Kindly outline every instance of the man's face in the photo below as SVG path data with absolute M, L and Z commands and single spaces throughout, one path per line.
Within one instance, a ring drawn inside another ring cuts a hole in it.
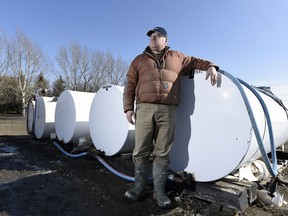
M 167 38 L 157 32 L 154 32 L 154 33 L 150 35 L 150 43 L 149 45 L 152 51 L 155 52 L 159 52 L 164 49 L 167 43 Z

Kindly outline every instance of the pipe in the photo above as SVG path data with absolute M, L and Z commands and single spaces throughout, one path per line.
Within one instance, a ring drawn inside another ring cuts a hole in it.
M 277 161 L 273 135 L 271 123 L 270 116 L 266 106 L 264 102 L 258 93 L 253 88 L 243 81 L 239 79 L 236 78 L 230 74 L 225 71 L 221 70 L 219 70 L 220 73 L 227 76 L 236 86 L 240 92 L 244 102 L 251 122 L 257 141 L 259 148 L 265 164 L 270 174 L 274 177 L 277 175 Z M 262 107 L 267 121 L 270 140 L 270 144 L 272 153 L 272 159 L 273 169 L 271 166 L 266 152 L 265 151 L 263 143 L 260 134 L 254 115 L 250 104 L 246 95 L 241 85 L 241 84 L 245 85 L 248 89 L 252 91 L 259 101 Z
M 259 147 L 260 150 L 264 161 L 270 174 L 274 177 L 277 175 L 277 158 L 275 145 L 274 141 L 274 137 L 273 133 L 271 120 L 269 112 L 265 103 L 257 91 L 252 87 L 242 80 L 241 79 L 237 79 L 241 82 L 240 83 L 244 85 L 256 96 L 260 103 L 263 109 L 266 119 L 268 128 L 270 144 L 272 159 L 272 163 L 273 169 L 270 164 L 267 153 L 264 148 L 263 143 L 261 139 L 259 140 L 261 141 Z M 260 133 L 259 136 L 260 138 Z
M 72 154 L 64 150 L 59 144 L 54 141 L 53 144 L 64 154 L 70 157 L 77 158 L 77 157 L 81 157 L 87 155 L 89 154 L 87 152 L 83 152 L 78 154 Z
M 105 167 L 111 172 L 119 177 L 120 177 L 126 180 L 131 181 L 135 181 L 135 178 L 133 177 L 131 177 L 121 173 L 115 169 L 103 159 L 100 156 L 96 155 L 97 156 L 92 156 L 96 159 Z M 81 157 L 89 154 L 87 153 L 89 152 L 84 152 L 77 154 L 72 154 L 64 150 L 59 144 L 54 141 L 53 144 L 64 154 L 70 157 L 77 158 L 77 157 Z
M 131 182 L 135 182 L 135 178 L 119 172 L 119 171 L 114 168 L 102 158 L 100 156 L 96 155 L 93 155 L 89 154 L 92 156 L 96 159 L 106 168 L 115 175 L 121 178 Z M 53 143 L 61 152 L 67 156 L 75 158 L 84 156 L 89 155 L 88 152 L 84 152 L 77 154 L 72 154 L 64 150 L 59 144 L 54 141 Z M 170 174 L 167 176 L 167 180 L 179 183 L 183 183 L 183 182 L 187 181 L 187 179 L 182 177 L 179 177 L 174 174 Z M 149 176 L 151 177 L 148 177 L 148 182 L 152 182 L 153 181 L 153 177 Z
M 96 158 L 105 168 L 106 168 L 111 172 L 117 176 L 124 179 L 128 181 L 135 182 L 135 177 L 133 177 L 126 175 L 122 173 L 121 173 L 115 169 L 103 159 L 99 156 L 97 155 L 92 157 Z

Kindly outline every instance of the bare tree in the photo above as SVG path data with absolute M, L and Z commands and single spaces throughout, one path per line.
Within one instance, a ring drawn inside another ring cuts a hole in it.
M 106 84 L 107 84 L 107 71 L 109 66 L 109 62 L 107 57 L 107 53 L 105 56 L 105 53 L 99 51 L 95 51 L 94 53 L 93 51 L 92 62 L 92 69 L 94 76 L 91 85 L 91 90 L 92 92 L 96 92 L 100 87 Z
M 96 91 L 102 86 L 106 84 L 123 85 L 125 80 L 125 75 L 128 69 L 128 64 L 120 57 L 118 57 L 115 61 L 115 59 L 111 53 L 112 52 L 108 52 L 104 53 L 98 53 L 98 54 L 95 60 L 94 64 L 97 69 L 95 72 L 97 75 L 94 84 L 95 91 Z
M 124 85 L 125 80 L 125 76 L 128 70 L 128 64 L 124 61 L 122 57 L 118 57 L 114 62 L 113 67 L 109 74 L 109 81 L 111 84 L 118 85 Z
M 48 66 L 47 65 L 47 60 L 43 53 L 41 48 L 34 42 L 30 39 L 20 30 L 16 30 L 16 34 L 15 38 L 11 40 L 11 48 L 9 52 L 9 70 L 11 74 L 17 81 L 18 86 L 20 94 L 22 107 L 22 114 L 25 115 L 25 108 L 27 104 L 28 96 L 28 92 L 31 92 L 35 81 L 39 74 L 44 74 L 47 70 Z
M 74 43 L 70 43 L 68 49 L 64 47 L 61 47 L 58 51 L 56 59 L 61 71 L 64 73 L 64 79 L 66 83 L 66 87 L 69 89 L 73 90 L 77 90 L 78 86 L 79 86 L 80 76 L 79 71 L 80 51 L 81 48 L 79 44 Z
M 60 68 L 60 74 L 63 74 L 65 76 L 63 78 L 66 84 L 66 89 L 85 91 L 93 92 L 95 89 L 94 87 L 95 83 L 98 83 L 98 79 L 103 77 L 101 74 L 102 70 L 100 69 L 103 68 L 104 58 L 100 52 L 95 52 L 85 47 L 83 47 L 79 44 L 72 41 L 68 47 L 69 48 L 61 47 L 58 51 L 56 59 L 58 64 Z
M 93 51 L 86 48 L 82 48 L 81 51 L 80 61 L 79 64 L 80 80 L 79 85 L 82 91 L 89 92 L 87 91 L 91 92 L 92 91 L 91 86 L 97 74 L 93 69 L 94 69 L 93 64 Z
M 8 57 L 9 45 L 5 34 L 3 33 L 5 32 L 0 31 L 0 75 L 6 74 L 8 67 Z
M 115 60 L 111 53 L 107 52 L 94 51 L 85 47 L 82 47 L 80 44 L 72 42 L 67 48 L 63 47 L 58 50 L 57 58 L 56 59 L 60 69 L 60 74 L 63 74 L 63 78 L 66 84 L 67 89 L 84 91 L 95 92 L 102 86 L 108 83 L 111 84 L 122 85 L 124 82 L 124 75 L 128 68 L 127 64 L 125 62 L 121 57 Z

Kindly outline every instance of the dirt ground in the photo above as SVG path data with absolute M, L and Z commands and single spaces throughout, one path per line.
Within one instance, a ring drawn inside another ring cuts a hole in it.
M 147 195 L 141 202 L 132 203 L 125 200 L 124 195 L 125 191 L 133 187 L 133 183 L 123 179 L 115 175 L 106 169 L 101 163 L 91 156 L 86 156 L 78 158 L 72 158 L 64 155 L 54 146 L 51 140 L 38 140 L 27 134 L 26 129 L 26 121 L 23 117 L 15 116 L 0 116 L 0 216 L 11 216 L 66 215 L 83 215 L 88 216 L 93 215 L 141 215 L 145 216 L 162 215 L 170 216 L 179 215 L 203 216 L 210 215 L 268 216 L 277 215 L 288 215 L 288 206 L 285 200 L 288 199 L 288 190 L 284 184 L 279 184 L 278 191 L 284 195 L 284 203 L 281 207 L 267 206 L 257 200 L 252 203 L 249 207 L 242 212 L 220 206 L 216 204 L 185 196 L 175 185 L 169 183 L 169 195 L 172 200 L 173 204 L 170 209 L 162 209 L 158 207 L 152 195 L 153 191 L 152 186 L 148 186 Z M 111 159 L 110 163 L 117 165 L 116 160 Z

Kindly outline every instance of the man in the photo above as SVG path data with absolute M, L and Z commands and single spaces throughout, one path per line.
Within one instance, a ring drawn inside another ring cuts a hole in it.
M 179 52 L 170 50 L 167 45 L 168 41 L 168 36 L 166 30 L 160 26 L 154 28 L 146 33 L 150 38 L 150 43 L 143 53 L 137 56 L 132 62 L 126 76 L 126 83 L 123 95 L 124 111 L 129 122 L 133 125 L 135 119 L 135 147 L 133 151 L 133 161 L 135 165 L 135 185 L 133 189 L 126 192 L 125 197 L 133 201 L 140 199 L 145 193 L 146 182 L 148 177 L 149 157 L 153 157 L 153 169 L 154 197 L 160 207 L 170 207 L 171 201 L 165 193 L 165 189 L 169 160 L 169 155 L 172 145 L 174 137 L 175 121 L 175 108 L 180 102 L 180 79 L 181 75 L 190 73 L 197 69 L 207 71 L 206 75 L 206 79 L 210 78 L 212 86 L 217 82 L 217 74 L 218 66 L 209 61 L 198 58 L 188 56 Z M 134 113 L 134 105 L 136 101 L 136 109 Z

